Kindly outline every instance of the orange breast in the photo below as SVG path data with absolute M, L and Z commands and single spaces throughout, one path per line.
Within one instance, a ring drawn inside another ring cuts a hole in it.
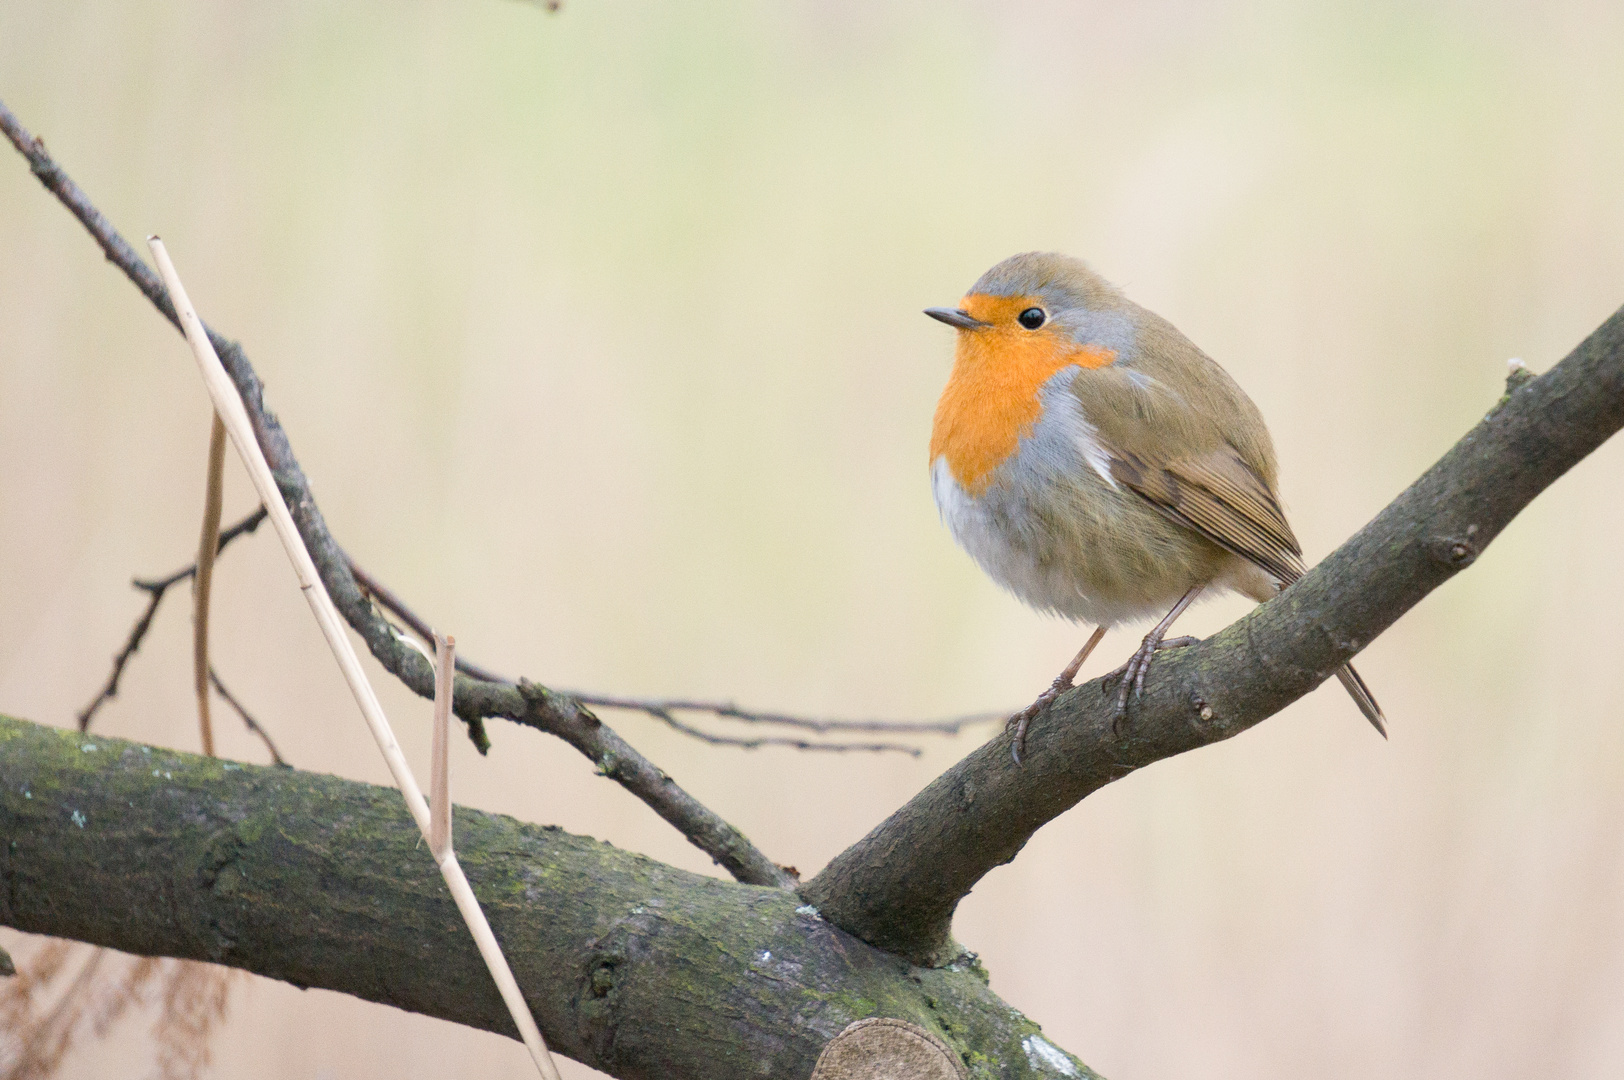
M 1013 326 L 995 326 L 986 330 L 960 331 L 954 366 L 936 410 L 930 448 L 931 463 L 944 456 L 953 476 L 965 491 L 975 497 L 985 492 L 997 467 L 1017 451 L 1019 440 L 1030 433 L 1043 411 L 1037 391 L 1056 372 L 1071 365 L 1097 369 L 1114 361 L 1115 351 L 1097 346 L 1081 346 L 1058 334 L 1025 331 Z

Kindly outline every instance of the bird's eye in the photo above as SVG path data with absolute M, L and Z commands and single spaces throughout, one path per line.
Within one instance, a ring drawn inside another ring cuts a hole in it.
M 1036 330 L 1044 324 L 1047 318 L 1046 314 L 1041 307 L 1031 307 L 1021 312 L 1018 316 L 1018 321 L 1020 325 L 1029 330 Z

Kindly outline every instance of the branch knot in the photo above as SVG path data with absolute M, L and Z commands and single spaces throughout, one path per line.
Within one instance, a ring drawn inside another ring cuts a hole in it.
M 1472 524 L 1467 526 L 1463 536 L 1436 535 L 1426 540 L 1426 548 L 1429 555 L 1434 561 L 1455 571 L 1466 568 L 1474 562 L 1480 550 L 1476 537 L 1478 525 Z

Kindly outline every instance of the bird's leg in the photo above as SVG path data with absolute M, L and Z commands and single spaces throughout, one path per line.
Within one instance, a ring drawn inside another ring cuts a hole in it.
M 1197 643 L 1197 639 L 1188 636 L 1164 641 L 1166 633 L 1174 621 L 1197 597 L 1205 586 L 1197 585 L 1188 590 L 1161 621 L 1146 635 L 1141 645 L 1123 666 L 1107 675 L 1107 679 L 1120 675 L 1121 679 L 1113 725 L 1113 732 L 1126 713 L 1130 689 L 1136 698 L 1142 695 L 1144 680 L 1154 654 L 1161 649 L 1183 647 Z
M 1099 626 L 1072 660 L 1047 689 L 1029 706 L 1010 717 L 1006 724 L 1006 731 L 1013 726 L 1014 732 L 1011 747 L 1012 756 L 1016 766 L 1020 765 L 1028 725 L 1038 715 L 1061 693 L 1072 686 L 1076 674 L 1107 631 L 1104 626 Z

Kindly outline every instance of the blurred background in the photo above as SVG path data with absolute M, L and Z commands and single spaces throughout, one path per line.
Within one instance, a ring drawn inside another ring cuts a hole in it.
M 246 345 L 340 542 L 483 664 L 560 687 L 716 698 L 816 715 L 924 718 L 1024 705 L 1072 654 L 1087 631 L 1030 612 L 985 579 L 936 520 L 925 443 L 953 340 L 919 309 L 954 302 L 987 266 L 1021 249 L 1074 252 L 1183 330 L 1235 374 L 1273 426 L 1289 511 L 1311 561 L 1326 554 L 1425 469 L 1498 398 L 1509 357 L 1545 370 L 1624 301 L 1624 9 L 1608 2 L 1238 3 L 568 3 L 557 16 L 512 0 L 248 4 L 7 1 L 0 7 L 0 94 L 128 238 L 162 231 L 205 318 Z M 1615 1077 L 1624 1070 L 1624 667 L 1619 664 L 1624 448 L 1615 441 L 1542 496 L 1477 563 L 1367 648 L 1359 664 L 1392 719 L 1384 745 L 1333 684 L 1241 737 L 1132 775 L 1059 818 L 963 902 L 955 934 L 984 957 L 995 989 L 1111 1080 L 1211 1077 Z M 183 343 L 7 148 L 0 164 L 0 711 L 64 727 L 95 693 L 145 598 L 127 584 L 190 562 L 201 509 L 208 406 Z M 990 732 L 929 743 L 922 759 L 708 748 L 631 714 L 605 714 L 625 736 L 778 859 L 811 874 Z M 233 546 L 217 570 L 214 651 L 221 674 L 299 766 L 384 783 L 388 778 L 269 531 Z M 519 1043 L 339 996 L 254 978 L 237 986 L 211 1074 L 222 1078 L 528 1076 Z M 703 873 L 707 859 L 564 744 L 498 720 L 489 758 L 454 744 L 457 801 L 596 836 Z M 196 750 L 185 598 L 175 594 L 95 730 Z M 63 1075 L 96 1076 L 147 1068 L 149 1016 L 73 1053 Z M 382 677 L 378 685 L 413 760 L 426 763 L 429 707 Z M 222 753 L 261 762 L 265 751 L 218 705 Z M 1231 599 L 1196 608 L 1180 627 L 1210 634 L 1248 607 Z M 1120 663 L 1142 627 L 1110 635 L 1085 677 Z M 227 522 L 254 505 L 235 457 L 228 462 Z

